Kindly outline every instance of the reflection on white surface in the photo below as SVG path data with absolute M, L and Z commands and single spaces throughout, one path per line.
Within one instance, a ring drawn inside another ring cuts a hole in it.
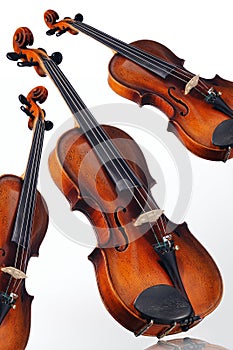
M 150 347 L 145 349 L 146 350 L 204 350 L 202 349 L 209 350 L 231 350 L 224 347 L 216 345 L 211 344 L 205 341 L 197 339 L 193 339 L 186 337 L 185 338 L 166 341 L 158 341 L 158 343 Z

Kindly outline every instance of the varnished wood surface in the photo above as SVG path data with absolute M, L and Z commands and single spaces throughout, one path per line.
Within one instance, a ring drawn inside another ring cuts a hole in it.
M 100 163 L 80 129 L 76 128 L 69 131 L 60 138 L 56 148 L 51 154 L 49 160 L 49 168 L 54 181 L 69 201 L 72 209 L 82 211 L 90 220 L 97 236 L 99 247 L 95 249 L 89 257 L 95 267 L 97 282 L 102 299 L 107 309 L 116 320 L 126 328 L 134 332 L 138 331 L 146 322 L 135 309 L 133 304 L 137 296 L 148 287 L 158 284 L 165 284 L 172 285 L 170 278 L 161 267 L 158 256 L 151 245 L 155 243 L 155 238 L 150 229 L 145 235 L 140 228 L 133 227 L 133 222 L 141 212 L 134 201 L 126 206 L 123 196 L 117 196 L 116 190 L 107 173 Z M 190 232 L 186 224 L 178 225 L 173 234 L 174 241 L 180 248 L 177 252 L 178 265 L 183 283 L 196 315 L 203 318 L 215 309 L 221 300 L 222 292 L 222 280 L 218 269 L 214 261 L 205 249 Z M 125 159 L 130 159 L 129 164 L 143 184 L 147 180 L 147 190 L 149 194 L 153 181 L 148 170 L 143 154 L 135 143 L 129 148 L 120 140 L 127 139 L 127 134 L 120 130 L 109 126 L 103 127 Z M 119 219 L 129 239 L 129 247 L 121 252 L 115 249 L 116 245 L 124 246 L 124 241 L 114 219 L 114 209 L 121 206 L 127 207 L 126 213 L 119 211 Z M 167 328 L 162 325 L 153 325 L 144 335 L 157 335 Z M 174 333 L 181 332 L 180 325 L 173 330 Z
M 5 252 L 4 256 L 0 255 L 0 266 L 14 266 L 15 260 L 15 255 L 17 247 L 16 243 L 12 242 L 11 241 L 12 232 L 22 186 L 22 179 L 19 177 L 11 175 L 5 175 L 0 177 L 0 218 L 0 228 L 1 232 L 0 239 L 0 246 Z M 0 327 L 0 350 L 24 350 L 28 340 L 30 330 L 31 316 L 31 305 L 33 297 L 28 294 L 25 288 L 25 282 L 22 282 L 17 292 L 18 296 L 19 296 L 15 303 L 16 307 L 16 310 L 11 309 L 6 316 Z M 32 234 L 30 242 L 30 253 L 27 258 L 27 262 L 31 256 L 38 256 L 39 248 L 47 229 L 48 221 L 47 207 L 42 197 L 39 192 L 37 192 L 35 210 L 35 214 L 32 229 Z M 9 279 L 9 275 L 0 270 L 0 290 L 5 292 Z
M 231 118 L 224 114 L 214 109 L 212 105 L 208 104 L 205 100 L 203 96 L 193 89 L 188 95 L 184 95 L 185 82 L 179 80 L 170 75 L 165 80 L 161 78 L 135 63 L 125 58 L 118 54 L 115 54 L 109 64 L 109 84 L 112 89 L 120 95 L 141 105 L 152 105 L 160 109 L 168 116 L 169 120 L 168 130 L 175 133 L 189 150 L 200 157 L 211 160 L 224 160 L 228 149 L 222 149 L 212 144 L 212 136 L 215 129 L 221 122 Z M 142 49 L 167 62 L 171 63 L 184 70 L 184 73 L 189 73 L 183 67 L 183 61 L 176 56 L 167 48 L 161 44 L 150 40 L 143 40 L 132 43 L 132 45 Z M 223 98 L 228 105 L 233 109 L 233 83 L 223 79 L 216 75 L 213 79 L 206 79 L 200 78 L 203 82 L 221 92 Z M 168 90 L 172 88 L 170 91 L 174 98 L 170 97 Z M 231 151 L 230 159 L 233 155 Z M 176 74 L 176 70 L 172 73 Z

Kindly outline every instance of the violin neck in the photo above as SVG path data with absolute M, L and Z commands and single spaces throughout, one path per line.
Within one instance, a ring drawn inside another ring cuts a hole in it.
M 26 249 L 29 245 L 31 233 L 34 210 L 35 206 L 36 194 L 36 190 L 40 163 L 43 144 L 44 134 L 45 127 L 44 122 L 41 118 L 38 118 L 34 131 L 32 143 L 23 183 L 18 206 L 14 228 L 11 240 L 16 243 L 21 245 Z
M 50 59 L 44 59 L 44 65 L 49 75 L 57 87 L 72 113 L 75 119 L 80 126 L 84 133 L 91 129 L 99 126 L 99 125 L 87 107 L 66 77 L 57 65 Z
M 77 21 L 69 23 L 76 29 L 80 31 L 98 41 L 108 47 L 114 51 L 136 63 L 159 76 L 164 79 L 176 68 L 174 65 L 167 62 L 157 57 L 153 56 L 146 52 L 132 45 L 128 44 L 105 33 L 99 30 L 84 23 Z
M 114 182 L 118 190 L 120 191 L 130 188 L 128 187 L 142 186 L 142 185 L 111 141 L 109 137 L 93 116 L 71 84 L 57 65 L 52 60 L 44 59 L 44 66 L 60 92 L 74 116 L 84 134 L 95 151 L 101 164 L 103 165 Z

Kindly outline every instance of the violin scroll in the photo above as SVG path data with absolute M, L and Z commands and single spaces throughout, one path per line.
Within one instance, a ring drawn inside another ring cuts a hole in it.
M 74 28 L 73 23 L 75 21 L 83 22 L 83 17 L 80 13 L 76 15 L 74 20 L 69 17 L 65 17 L 63 20 L 57 21 L 59 20 L 59 16 L 56 11 L 52 10 L 47 10 L 44 14 L 44 20 L 46 24 L 50 29 L 45 33 L 50 36 L 55 34 L 56 32 L 56 36 L 60 36 L 66 32 L 68 31 L 70 33 L 74 35 L 76 35 L 80 32 Z
M 21 27 L 16 30 L 14 35 L 13 42 L 14 52 L 7 53 L 7 58 L 13 61 L 21 60 L 16 64 L 20 67 L 34 67 L 36 71 L 40 76 L 45 77 L 47 74 L 47 70 L 45 66 L 45 60 L 51 60 L 57 65 L 61 64 L 62 58 L 62 54 L 58 52 L 54 52 L 50 57 L 43 48 L 33 49 L 27 47 L 32 45 L 34 40 L 33 35 L 29 28 L 25 27 Z
M 21 110 L 26 114 L 30 117 L 29 118 L 28 125 L 29 129 L 33 129 L 34 124 L 36 120 L 40 117 L 44 120 L 45 116 L 45 111 L 38 106 L 37 102 L 41 104 L 47 99 L 48 93 L 47 89 L 46 88 L 42 86 L 34 87 L 28 94 L 26 98 L 22 93 L 19 97 L 20 102 L 26 106 L 21 106 Z M 44 121 L 45 122 L 45 130 L 51 130 L 54 124 L 50 121 Z
M 26 46 L 32 46 L 34 42 L 34 38 L 32 32 L 26 27 L 21 27 L 16 30 L 14 35 L 13 38 L 13 45 L 15 52 L 17 52 L 19 53 L 21 49 L 24 49 L 28 47 Z
M 32 49 L 31 50 L 27 47 L 32 45 L 34 41 L 33 35 L 29 28 L 25 27 L 20 27 L 15 31 L 13 39 L 13 44 L 14 52 L 7 53 L 7 58 L 14 61 L 22 60 L 16 64 L 21 67 L 29 67 L 33 66 L 38 74 L 43 77 L 47 75 L 45 68 L 43 64 L 43 58 L 47 57 L 46 51 L 45 53 L 43 49 L 36 49 L 38 50 Z
M 53 10 L 47 10 L 44 14 L 44 19 L 47 25 L 50 27 L 50 24 L 52 27 L 55 23 L 56 25 L 56 21 L 59 20 L 59 16 L 57 12 Z
M 39 87 L 36 87 L 30 91 L 27 97 L 29 100 L 31 99 L 36 102 L 39 102 L 41 105 L 47 99 L 48 93 L 47 89 L 46 88 L 42 86 L 37 86 Z

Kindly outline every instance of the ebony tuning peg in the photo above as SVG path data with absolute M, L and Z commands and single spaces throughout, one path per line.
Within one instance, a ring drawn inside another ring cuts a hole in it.
M 31 113 L 28 109 L 23 106 L 21 106 L 20 109 L 28 116 L 32 119 L 34 119 L 34 117 L 33 113 Z M 45 130 L 48 131 L 52 129 L 53 127 L 53 123 L 50 121 L 46 121 L 44 122 L 45 124 Z M 20 96 L 23 96 L 22 100 L 23 99 L 26 98 L 23 95 Z M 44 115 L 45 117 L 45 112 L 43 109 Z M 28 101 L 27 102 L 28 104 Z
M 23 106 L 21 106 L 20 109 L 28 116 L 33 119 L 34 119 L 34 117 L 32 113 L 26 108 Z
M 52 129 L 53 127 L 53 123 L 50 121 L 45 121 L 45 130 L 48 131 Z
M 52 129 L 54 124 L 52 124 L 54 123 L 48 120 L 46 120 L 44 121 L 45 125 L 45 130 L 48 131 Z M 44 119 L 46 115 L 46 113 L 44 109 L 43 108 L 42 110 L 44 114 Z
M 47 35 L 50 36 L 54 35 L 59 29 L 59 27 L 54 27 L 56 28 L 51 29 L 46 32 Z
M 77 21 L 82 22 L 83 20 L 83 15 L 79 13 L 77 15 L 76 13 L 74 20 Z
M 20 67 L 27 67 L 38 66 L 38 62 L 28 61 L 25 61 L 21 62 L 17 62 L 17 65 Z
M 24 95 L 20 94 L 19 97 L 18 96 L 20 102 L 24 105 L 28 106 L 30 109 L 31 105 L 28 101 L 26 97 Z
M 62 35 L 67 32 L 69 28 L 68 27 L 61 30 L 59 30 L 56 34 L 57 38 L 58 37 Z
M 63 57 L 61 53 L 59 52 L 54 52 L 50 57 L 58 66 L 62 61 Z
M 42 48 L 38 48 L 38 50 L 42 51 L 46 54 L 47 54 L 46 50 Z
M 15 52 L 8 52 L 6 56 L 7 56 L 8 59 L 14 61 L 18 61 L 19 59 L 26 58 L 26 55 L 25 55 L 21 53 L 19 54 Z

